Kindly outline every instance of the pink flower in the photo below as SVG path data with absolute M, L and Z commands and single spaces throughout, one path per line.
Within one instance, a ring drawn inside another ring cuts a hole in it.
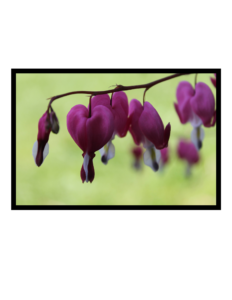
M 104 164 L 108 164 L 108 160 L 112 159 L 115 155 L 115 148 L 112 142 L 116 134 L 120 137 L 124 137 L 127 133 L 129 124 L 128 121 L 128 99 L 125 93 L 123 92 L 116 92 L 113 94 L 112 101 L 112 106 L 110 106 L 110 99 L 109 95 L 105 95 L 97 96 L 92 98 L 92 107 L 94 107 L 99 104 L 98 103 L 99 99 L 103 99 L 104 103 L 105 106 L 110 109 L 113 114 L 114 118 L 114 131 L 111 138 L 110 139 L 106 145 L 99 150 L 101 154 L 101 159 Z
M 201 82 L 197 83 L 194 91 L 194 89 L 189 82 L 184 81 L 179 83 L 176 94 L 177 99 L 178 103 L 174 103 L 175 108 L 181 122 L 183 124 L 190 122 L 194 128 L 195 128 L 203 124 L 206 127 L 210 127 L 215 125 L 216 117 L 215 104 L 215 100 L 213 94 L 211 90 L 205 83 Z
M 212 77 L 210 78 L 212 83 L 216 89 L 216 74 L 214 74 L 215 78 Z
M 105 104 L 105 97 L 102 96 L 97 98 L 97 95 L 95 101 L 91 102 L 91 117 L 89 117 L 89 110 L 85 106 L 81 105 L 77 105 L 73 107 L 70 111 L 67 116 L 67 127 L 70 134 L 73 139 L 77 145 L 81 148 L 83 152 L 82 157 L 83 155 L 84 160 L 81 171 L 81 176 L 82 182 L 87 181 L 93 182 L 94 176 L 94 172 L 93 161 L 92 161 L 95 156 L 94 152 L 102 148 L 110 139 L 114 131 L 114 118 L 112 113 L 110 109 Z
M 182 139 L 179 143 L 177 151 L 179 158 L 180 158 L 187 161 L 190 165 L 198 163 L 199 159 L 199 155 L 197 150 L 195 147 L 192 142 L 187 142 L 183 140 Z
M 189 142 L 182 140 L 181 139 L 178 145 L 177 152 L 180 159 L 185 160 L 187 161 L 186 176 L 189 176 L 191 173 L 191 166 L 199 162 L 199 154 L 196 148 L 192 142 Z
M 141 147 L 134 147 L 131 151 L 134 157 L 134 161 L 133 166 L 135 169 L 141 169 L 141 162 L 140 162 L 142 157 L 143 151 Z
M 129 130 L 134 140 L 135 144 L 140 145 L 138 144 L 143 143 L 144 148 L 146 148 L 144 155 L 144 162 L 147 166 L 151 167 L 153 171 L 157 171 L 159 168 L 159 162 L 161 157 L 160 150 L 168 146 L 168 142 L 170 136 L 171 126 L 169 122 L 165 129 L 161 119 L 158 113 L 155 109 L 149 102 L 145 102 L 143 107 L 138 100 L 134 99 L 130 102 L 129 111 Z
M 38 125 L 38 130 L 37 141 L 34 143 L 32 153 L 33 156 L 36 164 L 38 167 L 41 166 L 41 165 L 48 154 L 49 152 L 49 147 L 48 143 L 49 137 L 51 131 L 51 127 L 49 123 L 47 121 L 47 113 L 46 111 L 40 119 Z
M 186 176 L 189 176 L 191 173 L 191 171 L 190 171 L 193 164 L 195 164 L 199 162 L 199 154 L 196 148 L 192 142 L 187 142 L 181 139 L 178 145 L 177 152 L 180 159 L 185 160 L 187 161 Z
M 212 92 L 210 88 L 204 83 L 200 82 L 196 84 L 195 91 L 189 82 L 184 81 L 179 83 L 176 94 L 177 99 L 178 103 L 174 103 L 175 108 L 181 122 L 183 124 L 190 122 L 194 129 L 191 135 L 192 141 L 197 148 L 197 150 L 201 148 L 204 135 L 204 131 L 201 127 L 202 124 L 206 127 L 211 127 L 215 125 L 216 119 L 215 100 Z
M 168 147 L 161 150 L 161 160 L 163 165 L 167 163 L 169 160 L 169 152 Z

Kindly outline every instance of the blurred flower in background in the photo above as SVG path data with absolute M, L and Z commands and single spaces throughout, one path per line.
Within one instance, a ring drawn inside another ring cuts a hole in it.
M 143 151 L 142 147 L 134 147 L 131 151 L 131 152 L 133 155 L 134 160 L 133 162 L 133 166 L 136 170 L 140 170 L 142 167 L 142 157 Z
M 199 154 L 196 148 L 192 142 L 189 142 L 184 140 L 180 140 L 177 149 L 177 153 L 180 159 L 184 160 L 187 162 L 186 173 L 185 171 L 186 176 L 190 176 L 191 174 L 191 169 L 193 165 L 198 163 L 199 161 Z
M 160 172 L 161 171 L 164 169 L 165 163 L 166 165 L 169 161 L 169 149 L 168 147 L 161 150 L 161 155 L 160 166 L 159 164 L 160 168 Z
M 176 93 L 177 101 L 174 105 L 176 111 L 182 124 L 187 124 L 185 123 L 190 122 L 193 127 L 193 130 L 191 136 L 192 141 L 198 150 L 202 149 L 202 144 L 204 136 L 204 131 L 202 126 L 211 127 L 215 125 L 216 119 L 215 101 L 214 96 L 209 86 L 202 82 L 197 83 L 194 89 L 190 83 L 186 81 L 181 81 L 178 86 Z

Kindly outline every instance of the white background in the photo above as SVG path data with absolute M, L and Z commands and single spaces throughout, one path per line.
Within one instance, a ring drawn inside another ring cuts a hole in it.
M 231 60 L 231 11 L 229 1 L 125 1 L 22 1 L 3 1 L 1 8 L 0 86 L 1 90 L 1 180 L 0 215 L 0 299 L 30 300 L 39 299 L 160 299 L 196 300 L 232 299 L 232 250 L 231 243 L 232 215 L 231 180 L 229 170 L 231 163 L 231 149 L 229 145 L 231 137 L 231 87 L 232 83 Z M 10 197 L 11 183 L 11 150 L 10 146 L 11 140 L 10 126 L 11 118 L 11 68 L 222 68 L 222 211 L 11 211 Z

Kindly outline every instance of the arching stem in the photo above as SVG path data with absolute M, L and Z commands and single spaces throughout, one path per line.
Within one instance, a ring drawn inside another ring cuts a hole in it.
M 197 76 L 198 74 L 196 72 L 195 79 L 195 88 L 196 86 L 197 80 Z
M 148 90 L 148 89 L 147 87 L 144 91 L 143 98 L 143 106 L 145 102 L 145 97 L 146 93 Z
M 138 89 L 144 88 L 147 90 L 156 85 L 162 82 L 181 76 L 185 75 L 189 75 L 191 73 L 178 73 L 173 75 L 172 75 L 146 84 L 130 86 L 126 86 L 118 85 L 116 89 L 117 93 L 119 91 L 124 91 Z M 89 94 L 93 96 L 105 94 L 109 94 L 110 93 L 115 92 L 115 89 L 109 89 L 111 90 L 99 91 L 76 91 L 63 94 L 51 97 L 47 99 L 50 100 L 50 101 L 48 105 L 48 109 L 50 107 L 51 103 L 57 99 L 68 96 L 68 95 L 81 94 Z

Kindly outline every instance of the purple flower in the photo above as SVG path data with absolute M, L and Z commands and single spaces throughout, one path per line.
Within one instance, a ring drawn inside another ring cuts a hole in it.
M 198 152 L 192 142 L 189 142 L 182 140 L 181 139 L 178 145 L 177 151 L 179 158 L 185 160 L 191 165 L 198 163 L 199 159 L 199 155 Z
M 163 122 L 155 108 L 148 102 L 144 102 L 144 107 L 138 100 L 134 99 L 130 102 L 129 111 L 129 130 L 133 138 L 136 145 L 143 143 L 143 147 L 147 149 L 144 153 L 144 163 L 148 166 L 154 171 L 158 171 L 159 167 L 159 162 L 161 157 L 160 150 L 168 146 L 168 142 L 170 137 L 171 126 L 169 122 L 165 128 L 164 127 Z
M 32 153 L 33 156 L 36 164 L 38 167 L 41 166 L 41 165 L 48 154 L 49 152 L 49 148 L 48 141 L 51 130 L 51 127 L 49 122 L 47 118 L 47 113 L 46 111 L 40 119 L 38 125 L 38 130 L 37 141 L 34 143 Z
M 89 110 L 85 106 L 81 105 L 77 105 L 73 107 L 70 111 L 67 116 L 67 127 L 70 134 L 73 139 L 77 145 L 81 148 L 83 152 L 82 157 L 83 155 L 84 160 L 81 171 L 81 178 L 83 183 L 88 181 L 92 182 L 95 176 L 93 164 L 93 159 L 95 156 L 94 152 L 95 152 L 102 148 L 111 138 L 114 131 L 114 118 L 111 110 L 107 108 L 104 104 L 104 96 L 103 98 L 99 98 L 98 105 L 94 106 L 91 106 L 91 115 L 89 118 Z
M 141 158 L 142 160 L 143 149 L 140 147 L 134 147 L 131 151 L 132 155 L 133 153 L 134 158 L 133 167 L 138 170 L 141 169 Z
M 206 127 L 211 127 L 215 125 L 216 119 L 215 101 L 214 96 L 211 90 L 205 83 L 201 82 L 197 83 L 195 89 L 192 86 L 189 82 L 184 81 L 179 83 L 176 93 L 177 103 L 174 103 L 174 106 L 181 122 L 183 124 L 190 122 L 194 129 L 191 136 L 193 142 L 197 149 L 201 148 L 204 136 L 204 132 L 201 126 L 203 125 Z
M 183 140 L 180 140 L 178 145 L 177 152 L 178 155 L 180 159 L 184 160 L 187 162 L 186 175 L 187 176 L 189 176 L 191 173 L 191 169 L 192 165 L 197 164 L 199 161 L 199 153 L 196 148 L 192 142 L 188 142 Z
M 111 138 L 106 145 L 105 145 L 100 149 L 99 150 L 101 155 L 101 159 L 104 164 L 107 164 L 109 160 L 113 158 L 115 155 L 115 148 L 112 142 L 116 134 L 120 137 L 124 137 L 127 133 L 129 124 L 128 121 L 128 110 L 129 108 L 127 95 L 123 92 L 116 92 L 113 94 L 112 101 L 112 107 L 110 104 L 110 99 L 109 95 L 102 95 L 96 96 L 92 98 L 92 106 L 93 108 L 101 103 L 105 103 L 104 104 L 112 113 L 114 117 L 114 131 Z

